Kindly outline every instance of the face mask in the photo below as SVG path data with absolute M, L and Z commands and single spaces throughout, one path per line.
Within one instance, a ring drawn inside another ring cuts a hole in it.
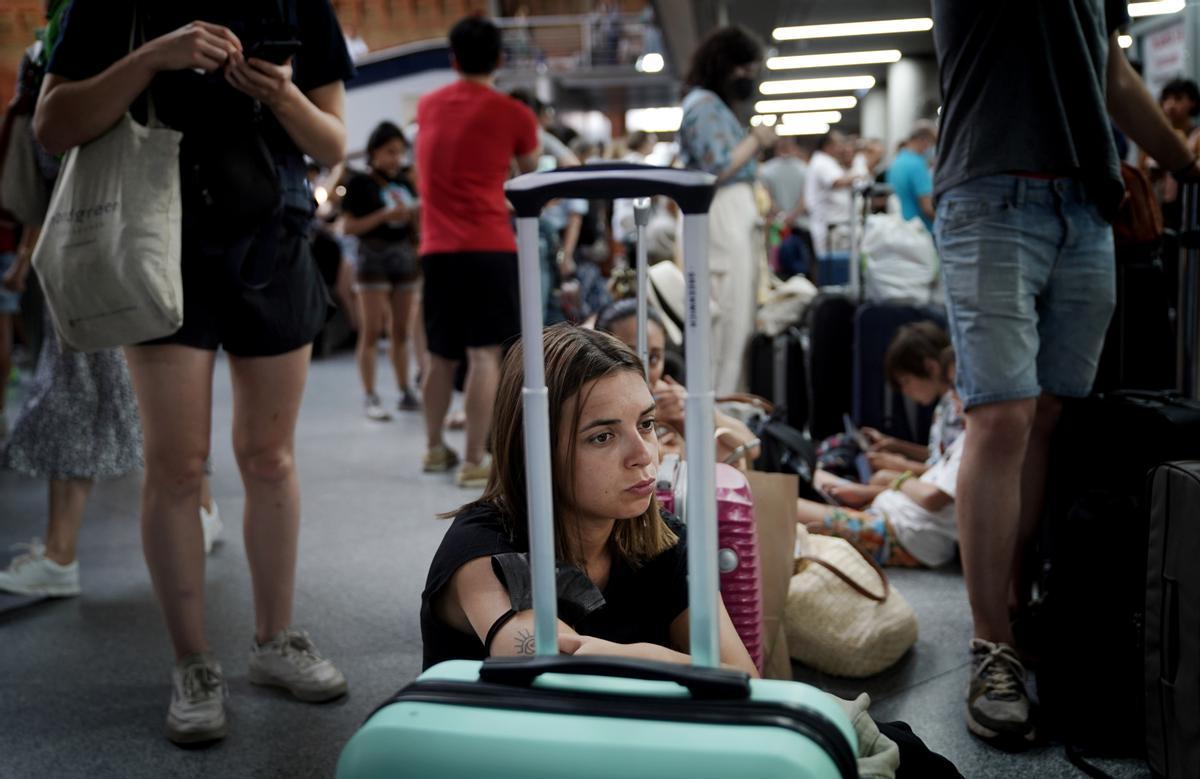
M 733 78 L 730 83 L 730 95 L 739 101 L 745 101 L 750 99 L 754 94 L 756 83 L 755 79 L 743 76 Z

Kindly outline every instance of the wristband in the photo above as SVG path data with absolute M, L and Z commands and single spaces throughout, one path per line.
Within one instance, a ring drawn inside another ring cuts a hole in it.
M 913 471 L 905 471 L 905 472 L 896 477 L 890 484 L 889 488 L 893 490 L 899 490 L 903 483 L 914 476 Z
M 499 631 L 512 619 L 517 615 L 516 611 L 510 608 L 495 621 L 490 628 L 487 633 L 483 643 L 485 651 L 490 655 L 490 647 Z

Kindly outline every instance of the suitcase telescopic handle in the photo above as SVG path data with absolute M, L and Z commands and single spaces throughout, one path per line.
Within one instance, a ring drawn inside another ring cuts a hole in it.
M 480 681 L 518 687 L 529 687 L 544 674 L 557 674 L 610 677 L 675 683 L 687 689 L 695 700 L 737 700 L 750 698 L 750 678 L 747 673 L 723 668 L 676 664 L 617 657 L 548 656 L 505 658 L 488 658 L 483 662 L 480 672 Z
M 536 217 L 547 202 L 560 198 L 617 199 L 651 197 L 663 194 L 673 199 L 684 214 L 702 214 L 707 212 L 714 195 L 715 176 L 703 172 L 629 163 L 606 163 L 562 168 L 550 171 L 525 174 L 509 180 L 505 185 L 506 196 L 513 206 L 518 217 Z

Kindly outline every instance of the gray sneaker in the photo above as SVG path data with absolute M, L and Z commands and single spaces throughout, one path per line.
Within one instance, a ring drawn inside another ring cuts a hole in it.
M 1023 745 L 1034 741 L 1036 736 L 1032 715 L 1032 707 L 1025 687 L 1026 671 L 1012 647 L 1002 643 L 994 643 L 976 638 L 971 640 L 972 670 L 967 696 L 966 722 L 970 731 L 981 738 L 1004 745 Z
M 298 699 L 309 702 L 322 702 L 337 698 L 347 693 L 347 683 L 343 675 L 331 662 L 320 655 L 306 632 L 293 628 L 286 628 L 265 644 L 251 646 L 248 680 L 253 684 L 279 687 L 287 690 Z
M 226 719 L 223 705 L 227 692 L 220 665 L 210 653 L 195 653 L 184 658 L 177 664 L 172 673 L 173 692 L 166 722 L 167 737 L 176 744 L 191 744 L 222 739 L 226 734 Z

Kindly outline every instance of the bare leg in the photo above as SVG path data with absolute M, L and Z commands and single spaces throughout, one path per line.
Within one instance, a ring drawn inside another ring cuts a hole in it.
M 415 302 L 409 327 L 413 337 L 413 347 L 419 364 L 419 374 L 422 379 L 429 371 L 430 356 L 427 343 L 423 317 L 423 307 L 422 298 L 418 287 L 414 292 Z
M 1021 476 L 1021 503 L 1020 522 L 1013 571 L 1014 594 L 1019 604 L 1025 601 L 1025 593 L 1021 591 L 1026 585 L 1023 569 L 1025 555 L 1033 539 L 1043 508 L 1050 444 L 1062 410 L 1062 401 L 1055 396 L 1044 393 L 1038 398 L 1035 419 L 1026 450 L 1026 454 Z
M 359 328 L 357 338 L 356 357 L 364 393 L 368 395 L 375 395 L 376 359 L 376 347 L 379 337 L 383 331 L 388 292 L 383 290 L 363 289 L 358 292 L 359 308 Z
M 257 641 L 265 642 L 291 624 L 300 517 L 300 489 L 294 461 L 294 435 L 310 358 L 310 345 L 282 355 L 256 358 L 231 358 L 234 403 L 233 446 L 245 488 L 244 539 L 253 582 Z
M 392 360 L 398 388 L 402 393 L 410 389 L 408 373 L 408 343 L 416 294 L 415 288 L 395 289 L 391 294 L 391 331 L 390 335 Z
M 354 288 L 355 284 L 355 269 L 351 263 L 343 259 L 339 267 L 335 288 L 338 299 L 345 312 L 351 328 L 356 331 L 362 327 L 358 311 L 357 293 Z
M 452 399 L 457 361 L 449 360 L 435 354 L 429 353 L 429 369 L 425 376 L 423 391 L 423 405 L 426 424 L 428 449 L 432 449 L 443 443 L 443 429 L 446 415 Z
M 77 553 L 77 544 L 83 520 L 87 499 L 93 485 L 91 480 L 51 480 L 49 484 L 49 520 L 46 535 L 46 557 L 60 565 L 68 565 L 76 560 Z
M 501 356 L 501 346 L 468 347 L 468 369 L 465 386 L 466 433 L 465 462 L 477 464 L 482 462 L 485 453 L 499 379 Z
M 177 658 L 209 649 L 204 633 L 204 555 L 202 529 L 197 514 L 210 437 L 212 380 L 215 353 L 177 345 L 128 347 L 125 351 L 138 402 L 143 428 L 146 467 L 142 498 L 142 536 L 145 557 Z
M 829 505 L 801 498 L 797 498 L 797 520 L 804 525 L 811 532 L 825 533 L 824 523 L 825 519 L 835 508 Z M 855 509 L 840 509 L 846 516 L 861 519 L 866 518 L 866 514 Z
M 1021 491 L 1022 473 L 1037 405 L 1033 398 L 978 406 L 967 411 L 967 432 L 957 483 L 956 510 L 964 572 L 974 623 L 974 636 L 991 642 L 1014 643 L 1007 609 L 1021 518 Z

